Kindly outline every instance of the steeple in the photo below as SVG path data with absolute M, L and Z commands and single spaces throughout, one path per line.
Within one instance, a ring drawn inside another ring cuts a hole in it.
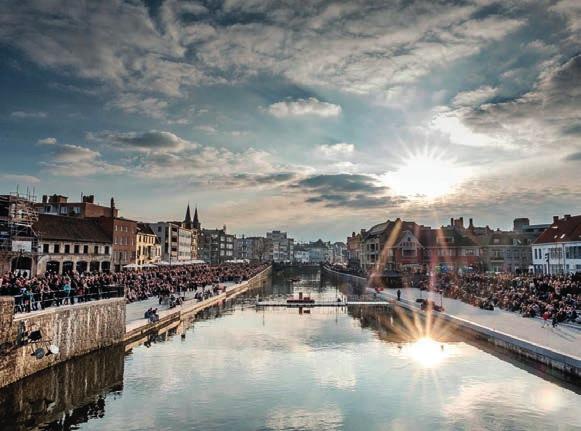
M 190 229 L 192 224 L 192 221 L 190 213 L 190 209 L 189 202 L 188 204 L 184 221 L 183 222 L 186 228 Z
M 200 230 L 201 226 L 199 221 L 198 214 L 197 206 L 196 205 L 195 210 L 193 222 L 193 227 L 198 230 Z

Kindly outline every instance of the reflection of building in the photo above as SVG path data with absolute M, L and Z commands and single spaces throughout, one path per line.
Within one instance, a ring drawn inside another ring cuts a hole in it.
M 109 271 L 111 267 L 111 257 L 112 245 L 110 237 L 96 219 L 86 219 L 62 216 L 40 214 L 38 220 L 33 226 L 41 238 L 39 245 L 40 255 L 37 266 L 37 272 L 42 273 L 47 271 L 59 273 L 68 273 L 74 271 L 81 273 L 88 271 Z
M 294 239 L 288 238 L 287 233 L 276 230 L 266 233 L 266 243 L 268 260 L 276 262 L 290 262 L 293 260 L 294 250 Z
M 9 195 L 0 195 L 0 273 L 11 271 L 19 271 L 28 275 L 34 274 L 36 270 L 36 260 L 38 248 L 38 237 L 32 226 L 36 222 L 38 217 L 33 205 L 34 196 L 23 196 L 16 194 Z
M 557 274 L 581 272 L 581 215 L 576 216 L 566 215 L 562 218 L 555 216 L 553 218 L 553 223 L 537 238 L 532 247 L 533 251 L 533 265 L 535 272 L 547 274 Z
M 161 258 L 161 246 L 158 238 L 152 230 L 150 226 L 144 223 L 137 223 L 136 248 L 136 264 L 140 265 L 149 264 L 153 264 L 159 262 Z

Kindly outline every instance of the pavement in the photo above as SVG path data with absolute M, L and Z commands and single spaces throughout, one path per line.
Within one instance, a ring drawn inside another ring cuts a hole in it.
M 146 310 L 150 308 L 157 308 L 160 315 L 164 315 L 163 311 L 169 310 L 169 305 L 159 305 L 159 300 L 157 296 L 155 296 L 145 300 L 133 302 L 126 305 L 126 325 L 131 323 L 133 328 L 135 322 L 141 321 L 145 322 L 148 320 L 143 317 Z M 195 291 L 189 291 L 182 294 L 186 299 L 186 301 L 194 299 Z M 226 286 L 227 291 L 238 285 L 230 281 L 225 283 L 220 283 L 221 286 L 227 285 Z M 207 289 L 211 289 L 210 284 L 204 288 Z M 175 307 L 175 309 L 179 309 L 179 307 Z
M 581 328 L 571 325 L 559 325 L 555 328 L 550 327 L 542 328 L 543 319 L 523 318 L 517 313 L 496 309 L 492 311 L 484 310 L 465 303 L 459 300 L 444 297 L 442 301 L 446 314 L 475 323 L 498 332 L 504 333 L 573 357 L 581 360 Z M 438 305 L 441 300 L 441 295 L 434 292 L 421 291 L 416 288 L 401 288 L 401 299 L 414 304 L 417 298 L 431 299 Z M 397 299 L 396 290 L 385 290 L 378 295 L 387 299 Z

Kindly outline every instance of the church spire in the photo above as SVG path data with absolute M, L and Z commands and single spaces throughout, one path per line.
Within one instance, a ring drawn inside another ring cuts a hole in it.
M 190 211 L 190 207 L 189 202 L 188 204 L 185 217 L 184 222 L 183 222 L 186 228 L 191 228 L 192 221 Z
M 193 227 L 198 230 L 200 230 L 201 226 L 199 221 L 198 214 L 197 206 L 196 204 L 195 210 L 193 222 Z

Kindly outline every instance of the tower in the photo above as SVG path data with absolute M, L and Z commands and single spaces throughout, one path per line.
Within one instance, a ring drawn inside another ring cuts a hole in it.
M 193 228 L 199 230 L 201 229 L 201 225 L 199 221 L 198 214 L 197 206 L 196 205 L 195 210 L 193 222 Z M 188 209 L 189 211 L 189 206 Z
M 187 210 L 186 211 L 185 218 L 183 222 L 183 224 L 186 229 L 191 229 L 192 227 L 192 221 L 190 211 L 190 207 L 188 202 Z

